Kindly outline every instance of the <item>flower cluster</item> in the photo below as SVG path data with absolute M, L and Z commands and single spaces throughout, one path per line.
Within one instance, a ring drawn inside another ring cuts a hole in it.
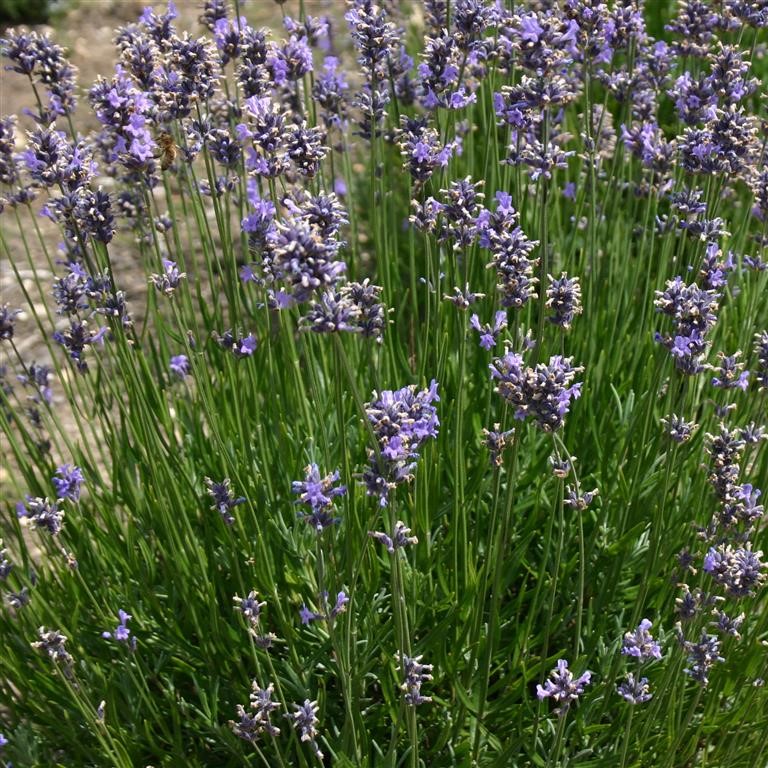
M 108 631 L 101 632 L 104 639 L 113 639 L 120 643 L 128 645 L 131 650 L 135 650 L 137 643 L 136 636 L 131 636 L 131 632 L 126 623 L 133 617 L 121 608 L 118 612 L 119 625 L 112 632 Z
M 39 640 L 31 643 L 32 647 L 47 655 L 52 662 L 62 670 L 63 674 L 67 677 L 71 677 L 74 664 L 74 660 L 70 653 L 66 650 L 66 645 L 68 638 L 56 630 L 48 630 L 42 625 L 38 631 Z
M 364 337 L 371 338 L 379 344 L 384 340 L 382 335 L 386 322 L 386 312 L 380 300 L 382 288 L 374 285 L 366 278 L 362 283 L 350 282 L 342 284 L 337 291 L 325 290 L 317 300 L 313 301 L 301 320 L 302 330 L 310 330 L 317 333 L 332 333 L 341 331 L 357 333 Z
M 652 622 L 647 619 L 643 619 L 635 631 L 625 633 L 621 653 L 642 660 L 657 659 L 661 659 L 661 649 L 658 643 L 654 640 L 649 631 L 652 626 Z
M 232 511 L 235 507 L 246 502 L 245 497 L 235 497 L 231 488 L 231 482 L 229 478 L 225 478 L 220 482 L 215 482 L 209 478 L 205 478 L 205 483 L 208 493 L 214 502 L 211 509 L 219 512 L 224 522 L 228 525 L 232 525 L 235 521 Z
M 236 595 L 232 598 L 235 605 L 235 610 L 242 614 L 247 623 L 249 633 L 253 638 L 256 645 L 264 649 L 270 648 L 277 639 L 276 635 L 270 632 L 264 634 L 261 628 L 261 616 L 262 608 L 266 605 L 266 601 L 259 601 L 257 592 L 253 589 L 246 597 L 242 598 Z
M 56 468 L 56 473 L 52 480 L 58 500 L 70 500 L 75 502 L 79 501 L 81 485 L 84 481 L 84 476 L 82 470 L 78 467 L 66 464 Z
M 375 532 L 369 531 L 368 535 L 380 543 L 384 545 L 387 550 L 390 554 L 394 554 L 397 549 L 401 549 L 418 543 L 418 538 L 411 534 L 411 530 L 406 524 L 401 521 L 397 521 L 391 535 L 383 532 Z
M 323 754 L 318 745 L 316 740 L 318 735 L 317 725 L 319 721 L 317 717 L 318 708 L 317 701 L 311 701 L 306 698 L 302 704 L 293 704 L 295 711 L 292 713 L 287 713 L 285 716 L 293 721 L 294 728 L 298 731 L 301 741 L 308 743 L 318 760 L 323 760 Z
M 743 548 L 733 548 L 730 544 L 711 548 L 704 559 L 703 570 L 709 574 L 715 582 L 724 587 L 727 595 L 734 597 L 743 597 L 754 594 L 756 590 L 766 579 L 766 564 L 761 561 L 762 552 L 753 552 L 749 547 Z
M 61 531 L 65 514 L 63 510 L 59 508 L 57 502 L 51 502 L 48 498 L 34 497 L 27 497 L 26 503 L 20 502 L 16 505 L 17 516 L 24 520 L 33 528 L 47 530 L 53 537 Z
M 271 683 L 265 688 L 261 688 L 256 680 L 252 681 L 252 692 L 249 696 L 250 702 L 248 711 L 244 705 L 237 705 L 236 709 L 239 720 L 235 721 L 230 721 L 230 725 L 235 735 L 254 744 L 263 734 L 273 737 L 279 735 L 280 729 L 271 723 L 271 713 L 280 707 L 278 703 L 272 700 L 275 685 Z
M 405 702 L 409 705 L 415 707 L 431 701 L 431 697 L 422 695 L 421 690 L 423 683 L 432 680 L 432 674 L 433 666 L 421 663 L 423 656 L 409 657 L 401 652 L 399 669 L 403 676 L 404 680 L 400 687 L 404 694 Z
M 539 428 L 546 432 L 555 432 L 562 428 L 572 400 L 578 398 L 581 393 L 581 382 L 574 382 L 576 376 L 584 368 L 572 365 L 572 358 L 564 358 L 558 355 L 552 356 L 547 364 L 539 363 L 533 368 L 526 365 L 521 354 L 508 351 L 505 355 L 495 359 L 489 366 L 492 378 L 496 383 L 495 391 L 503 397 L 514 409 L 515 418 L 522 420 L 529 416 L 533 418 Z
M 292 493 L 300 495 L 295 503 L 308 505 L 310 513 L 300 515 L 318 534 L 322 533 L 326 528 L 338 523 L 341 519 L 333 516 L 333 502 L 334 498 L 345 495 L 347 491 L 346 487 L 342 485 L 334 485 L 339 481 L 340 474 L 338 470 L 321 478 L 317 464 L 313 463 L 305 468 L 305 481 L 292 481 Z
M 490 461 L 492 465 L 497 468 L 503 464 L 503 454 L 506 448 L 511 444 L 515 431 L 514 429 L 502 431 L 500 423 L 495 423 L 493 431 L 483 428 L 482 433 L 483 438 L 482 442 L 489 452 Z
M 346 607 L 349 602 L 349 598 L 345 591 L 339 591 L 332 606 L 328 599 L 328 593 L 324 591 L 320 598 L 322 605 L 322 612 L 315 612 L 308 608 L 306 604 L 303 604 L 299 612 L 302 625 L 306 625 L 318 620 L 323 620 L 331 622 L 338 616 L 346 611 Z
M 587 686 L 591 681 L 591 672 L 587 671 L 576 679 L 573 674 L 568 668 L 568 662 L 561 658 L 543 685 L 537 685 L 537 697 L 541 700 L 551 697 L 557 705 L 555 712 L 561 717 L 565 715 L 572 704 L 576 702 Z
M 519 225 L 519 212 L 513 207 L 511 196 L 503 191 L 496 194 L 497 205 L 493 213 L 486 208 L 479 216 L 477 222 L 480 246 L 490 251 L 492 259 L 487 268 L 495 270 L 497 277 L 497 288 L 500 293 L 502 306 L 520 310 L 529 301 L 537 297 L 536 287 L 538 280 L 533 274 L 540 261 L 532 256 L 532 252 L 539 243 L 529 239 Z
M 674 360 L 676 368 L 685 374 L 692 375 L 704 369 L 703 359 L 708 346 L 707 335 L 715 324 L 717 317 L 719 295 L 715 290 L 702 288 L 694 283 L 686 284 L 679 276 L 667 282 L 665 291 L 657 291 L 655 305 L 658 311 L 670 317 L 673 324 L 673 331 L 665 335 L 657 332 L 656 339 L 668 349 Z
M 363 474 L 363 480 L 368 495 L 378 497 L 382 507 L 387 505 L 390 492 L 398 485 L 410 481 L 421 447 L 426 441 L 437 437 L 439 424 L 436 408 L 432 403 L 440 400 L 437 391 L 437 382 L 433 380 L 427 389 L 419 390 L 414 386 L 409 386 L 393 391 L 374 392 L 374 399 L 366 405 L 366 415 L 377 444 L 375 449 L 369 451 L 370 464 Z

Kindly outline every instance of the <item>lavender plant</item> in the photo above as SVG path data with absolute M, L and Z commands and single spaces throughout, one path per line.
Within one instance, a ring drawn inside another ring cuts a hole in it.
M 4 75 L 27 94 L 14 115 L 0 115 L 0 255 L 4 269 L 0 325 L 0 412 L 5 464 L 0 476 L 1 761 L 18 766 L 562 766 L 758 766 L 768 760 L 766 533 L 762 492 L 768 482 L 768 160 L 765 153 L 768 8 L 740 0 L 533 0 L 281 1 L 207 0 L 149 8 L 114 31 L 114 62 L 93 82 L 84 81 L 57 33 L 11 28 L 0 39 Z

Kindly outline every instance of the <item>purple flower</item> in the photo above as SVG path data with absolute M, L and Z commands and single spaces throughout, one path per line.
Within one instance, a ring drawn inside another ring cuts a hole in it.
M 298 515 L 313 526 L 318 534 L 322 533 L 324 529 L 339 522 L 339 518 L 333 517 L 333 499 L 346 494 L 347 490 L 343 485 L 334 485 L 339 480 L 340 474 L 337 470 L 321 479 L 317 464 L 314 463 L 305 468 L 305 481 L 292 481 L 292 492 L 300 495 L 297 504 L 307 504 L 312 512 Z
M 579 397 L 581 393 L 581 383 L 574 383 L 575 376 L 582 371 L 583 367 L 573 367 L 571 358 L 552 356 L 548 364 L 538 363 L 535 368 L 526 367 L 520 353 L 507 352 L 503 357 L 495 359 L 490 366 L 491 375 L 497 382 L 496 391 L 515 408 L 515 418 L 522 420 L 532 415 L 539 428 L 546 432 L 555 432 L 563 426 L 565 417 L 569 411 L 571 400 Z
M 230 20 L 225 17 L 220 18 L 215 21 L 212 28 L 215 42 L 220 54 L 221 68 L 225 67 L 230 60 L 238 59 L 240 52 L 240 47 L 241 29 L 245 29 L 247 26 L 246 18 L 241 16 L 238 20 Z
M 236 736 L 254 744 L 263 733 L 275 738 L 281 731 L 271 723 L 271 713 L 275 710 L 279 709 L 280 705 L 272 700 L 275 685 L 270 683 L 265 689 L 260 688 L 257 681 L 253 679 L 252 686 L 252 692 L 250 696 L 249 711 L 242 705 L 237 705 L 236 709 L 239 720 L 228 723 Z
M 645 703 L 652 698 L 647 678 L 643 677 L 636 679 L 633 673 L 628 673 L 626 679 L 618 684 L 617 691 L 625 700 L 631 704 Z
M 543 685 L 537 685 L 537 697 L 541 700 L 551 697 L 558 705 L 554 712 L 563 717 L 570 707 L 584 691 L 585 686 L 591 682 L 591 672 L 586 671 L 579 678 L 574 678 L 573 674 L 568 668 L 568 662 L 561 658 Z
M 369 531 L 368 535 L 385 546 L 388 552 L 392 555 L 398 549 L 418 543 L 418 537 L 410 535 L 412 530 L 406 526 L 402 521 L 397 521 L 391 536 L 383 532 L 377 532 Z
M 252 356 L 258 346 L 258 340 L 251 332 L 245 337 L 236 337 L 232 331 L 228 330 L 222 335 L 215 334 L 216 341 L 222 348 L 230 350 L 236 358 L 240 359 Z
M 719 294 L 714 290 L 701 288 L 694 283 L 686 285 L 679 276 L 667 282 L 665 291 L 657 291 L 654 303 L 658 311 L 672 318 L 673 332 L 667 335 L 657 334 L 655 338 L 669 349 L 675 360 L 676 367 L 684 373 L 691 374 L 702 370 L 701 358 L 707 347 L 705 336 L 714 327 L 717 316 Z
M 440 209 L 442 222 L 438 229 L 438 241 L 451 241 L 455 250 L 466 248 L 473 244 L 479 233 L 478 222 L 481 211 L 481 203 L 484 196 L 480 191 L 483 181 L 472 183 L 470 176 L 464 179 L 451 182 L 448 190 L 443 189 L 439 191 L 445 200 Z
M 226 0 L 204 0 L 203 9 L 198 19 L 202 25 L 206 27 L 212 32 L 214 31 L 216 22 L 227 17 L 227 4 Z
M 168 259 L 162 259 L 163 273 L 150 275 L 150 281 L 158 291 L 169 297 L 173 295 L 176 289 L 180 284 L 182 279 L 186 277 L 186 273 L 179 271 L 175 262 Z
M 339 69 L 339 60 L 335 57 L 329 56 L 324 59 L 323 72 L 317 75 L 312 90 L 312 96 L 321 108 L 321 117 L 326 127 L 341 126 L 346 114 L 346 103 L 347 99 L 346 92 L 349 88 L 344 72 Z
M 687 422 L 682 418 L 673 413 L 667 418 L 662 418 L 661 421 L 665 428 L 666 433 L 674 442 L 681 443 L 687 442 L 692 436 L 698 425 L 693 422 Z
M 401 128 L 398 132 L 398 142 L 405 167 L 416 182 L 426 182 L 437 168 L 447 166 L 451 156 L 457 147 L 456 141 L 442 145 L 438 132 L 429 126 L 428 117 L 417 117 L 413 118 L 403 115 L 401 119 Z
M 28 395 L 28 399 L 37 404 L 44 402 L 50 405 L 53 401 L 53 394 L 50 384 L 52 374 L 51 370 L 48 366 L 31 363 L 26 368 L 25 373 L 17 375 L 17 379 L 26 387 L 32 390 L 33 394 Z
M 481 325 L 477 314 L 473 314 L 470 318 L 470 324 L 480 335 L 480 345 L 484 350 L 489 350 L 496 346 L 497 341 L 497 337 L 507 326 L 507 315 L 506 311 L 498 311 L 495 313 L 494 324 L 491 328 L 490 324 Z
M 373 83 L 387 79 L 388 73 L 388 66 L 398 42 L 397 30 L 392 22 L 388 21 L 386 11 L 370 0 L 354 0 L 345 15 L 355 47 L 358 53 L 358 61 L 367 80 Z
M 219 512 L 222 518 L 227 525 L 232 525 L 235 519 L 231 512 L 233 508 L 246 502 L 245 497 L 234 497 L 232 492 L 230 479 L 226 478 L 220 482 L 214 482 L 209 478 L 205 478 L 205 484 L 208 492 L 214 503 L 211 509 Z
M 578 277 L 568 278 L 567 273 L 562 273 L 561 277 L 556 279 L 548 275 L 550 283 L 546 290 L 546 301 L 545 306 L 554 312 L 547 320 L 552 323 L 565 329 L 569 329 L 575 316 L 582 313 L 581 296 L 581 290 Z
M 730 617 L 720 610 L 715 610 L 714 614 L 717 618 L 717 622 L 710 622 L 710 626 L 714 627 L 723 634 L 738 638 L 741 636 L 739 632 L 746 616 L 743 612 L 737 616 Z
M 108 329 L 105 325 L 93 332 L 88 330 L 86 321 L 76 321 L 72 320 L 68 329 L 55 332 L 51 338 L 66 349 L 70 357 L 76 364 L 78 371 L 85 374 L 88 370 L 88 365 L 84 358 L 85 348 L 96 343 L 102 343 Z
M 259 601 L 257 592 L 252 590 L 244 599 L 236 595 L 232 598 L 236 609 L 247 620 L 249 633 L 259 647 L 266 649 L 271 647 L 277 638 L 273 633 L 264 634 L 261 630 L 261 613 L 262 609 L 267 603 L 263 601 Z
M 119 162 L 128 168 L 143 169 L 152 163 L 156 145 L 147 125 L 147 118 L 151 113 L 152 105 L 145 91 L 134 83 L 123 69 L 119 69 L 110 81 L 99 78 L 89 91 L 89 101 L 103 129 L 100 140 L 108 162 Z M 145 89 L 150 88 L 156 75 L 153 44 L 139 40 L 129 41 L 122 42 L 125 57 L 137 53 L 140 59 L 131 70 Z
M 241 222 L 241 227 L 249 236 L 249 241 L 255 246 L 262 246 L 269 242 L 275 231 L 274 220 L 276 212 L 275 206 L 271 200 L 262 199 L 255 188 L 249 190 L 248 201 L 252 210 Z
M 285 717 L 292 720 L 295 729 L 299 732 L 301 741 L 308 743 L 318 760 L 323 760 L 323 754 L 319 748 L 316 741 L 318 734 L 317 728 L 318 720 L 317 716 L 318 708 L 317 701 L 311 701 L 306 698 L 302 704 L 292 704 L 296 712 L 290 713 L 286 713 Z
M 483 438 L 482 443 L 489 450 L 491 464 L 497 468 L 501 467 L 503 460 L 503 454 L 506 449 L 511 443 L 515 430 L 500 431 L 500 424 L 496 423 L 493 430 L 482 429 Z
M 17 516 L 27 520 L 31 528 L 46 529 L 53 537 L 61 531 L 64 517 L 64 511 L 58 508 L 57 504 L 46 498 L 28 496 L 25 503 L 21 502 L 17 503 L 16 508 Z
M 533 275 L 539 259 L 530 257 L 538 242 L 529 240 L 519 225 L 519 214 L 512 205 L 511 195 L 500 191 L 496 196 L 497 204 L 495 211 L 484 209 L 477 218 L 477 228 L 481 247 L 489 249 L 493 258 L 487 266 L 496 270 L 502 306 L 518 309 L 537 296 L 536 290 L 537 278 Z
M 314 292 L 320 289 L 333 288 L 340 280 L 346 269 L 346 264 L 336 258 L 341 244 L 334 236 L 326 236 L 304 216 L 277 223 L 274 238 L 270 243 L 262 266 L 270 279 L 283 281 L 287 283 L 295 300 L 301 302 L 309 300 Z
M 106 631 L 102 632 L 103 639 L 113 639 L 118 642 L 130 645 L 131 650 L 135 650 L 136 646 L 136 638 L 131 636 L 130 630 L 127 626 L 127 622 L 133 617 L 122 609 L 118 611 L 119 624 L 113 632 Z
M 80 487 L 84 480 L 83 473 L 81 469 L 73 465 L 66 464 L 56 468 L 56 476 L 52 480 L 58 500 L 64 500 L 68 499 L 75 502 L 79 501 L 80 493 Z
M 688 655 L 688 666 L 684 671 L 703 686 L 708 685 L 710 671 L 716 662 L 725 662 L 724 658 L 720 656 L 720 641 L 716 636 L 707 634 L 703 629 L 699 642 L 695 643 L 686 640 L 679 635 L 681 644 Z
M 269 44 L 265 65 L 274 82 L 278 85 L 284 85 L 301 80 L 303 76 L 313 70 L 312 53 L 306 38 L 291 35 L 281 46 L 274 43 Z
M 621 654 L 628 655 L 642 660 L 653 659 L 660 659 L 662 655 L 660 646 L 653 638 L 649 631 L 652 626 L 652 622 L 647 619 L 643 619 L 635 631 L 625 633 Z
M 746 548 L 733 548 L 730 544 L 710 548 L 704 559 L 703 567 L 704 571 L 710 574 L 714 581 L 725 588 L 727 595 L 738 598 L 753 595 L 766 579 L 765 571 L 766 565 L 761 559 L 762 551 L 753 552 L 748 544 Z
M 326 135 L 325 130 L 320 127 L 308 127 L 305 122 L 300 125 L 293 124 L 285 134 L 285 145 L 286 153 L 300 174 L 308 178 L 313 178 L 319 169 L 321 161 L 327 154 L 329 149 L 325 143 Z
M 374 392 L 374 399 L 366 405 L 366 414 L 378 444 L 378 451 L 369 451 L 370 466 L 362 473 L 367 495 L 378 496 L 381 505 L 386 506 L 389 492 L 398 485 L 411 479 L 422 443 L 437 437 L 439 422 L 436 409 L 431 403 L 440 399 L 437 393 L 437 382 L 433 380 L 427 390 L 418 390 L 413 385 L 394 391 Z
M 465 310 L 478 300 L 485 297 L 485 294 L 472 292 L 467 283 L 463 291 L 455 286 L 453 295 L 444 295 L 443 299 L 452 303 L 460 310 Z
M 400 669 L 405 680 L 400 687 L 404 694 L 405 702 L 410 706 L 415 707 L 431 701 L 431 697 L 421 695 L 421 687 L 423 683 L 432 680 L 433 665 L 421 664 L 422 655 L 410 657 L 400 652 Z
M 176 376 L 181 379 L 185 378 L 191 371 L 190 363 L 188 357 L 183 354 L 170 357 L 169 367 L 171 372 Z
M 64 57 L 64 50 L 46 35 L 41 35 L 35 31 L 27 33 L 9 30 L 7 38 L 0 39 L 0 49 L 4 57 L 12 63 L 7 69 L 28 76 L 34 83 L 43 85 L 48 96 L 48 107 L 41 106 L 38 113 L 30 112 L 36 121 L 42 124 L 49 124 L 59 115 L 67 116 L 74 111 L 76 104 L 75 92 L 76 80 L 76 71 Z
M 62 670 L 66 677 L 71 677 L 74 661 L 72 657 L 66 649 L 66 643 L 68 638 L 56 630 L 48 630 L 42 625 L 38 630 L 39 641 L 31 643 L 32 647 L 46 654 L 53 663 L 62 667 Z
M 313 301 L 306 313 L 301 319 L 302 330 L 310 330 L 317 333 L 354 332 L 361 331 L 357 326 L 359 314 L 358 307 L 353 304 L 340 292 L 324 291 L 319 300 Z
M 266 604 L 266 602 L 259 602 L 257 591 L 251 591 L 245 599 L 235 595 L 233 599 L 236 608 L 252 625 L 258 621 L 262 609 Z
M 718 375 L 712 378 L 712 386 L 723 389 L 733 389 L 737 388 L 746 391 L 749 384 L 749 371 L 743 370 L 744 364 L 738 360 L 742 352 L 738 351 L 733 355 L 727 357 L 723 352 L 718 353 L 719 365 L 716 369 Z
M 582 492 L 568 483 L 565 488 L 563 504 L 578 511 L 585 511 L 599 494 L 599 490 L 596 488 L 591 491 Z M 563 471 L 559 467 L 558 471 Z
M 422 106 L 429 110 L 439 108 L 458 108 L 466 93 L 459 80 L 463 62 L 467 62 L 466 52 L 461 50 L 457 36 L 444 29 L 432 37 L 427 37 L 423 48 L 422 61 L 418 66 L 418 91 Z M 452 103 L 452 98 L 458 93 L 457 101 Z
M 0 308 L 0 341 L 5 340 L 9 340 L 13 338 L 15 329 L 15 319 L 21 312 L 21 310 L 10 310 L 7 304 L 3 304 Z
M 334 606 L 330 609 L 330 618 L 335 618 L 342 613 L 346 612 L 346 607 L 349 602 L 349 598 L 344 591 L 338 592 Z
M 710 289 L 719 289 L 727 286 L 729 273 L 735 268 L 735 258 L 733 252 L 729 251 L 726 259 L 722 260 L 722 251 L 715 241 L 707 244 L 706 251 L 699 273 L 705 288 Z
M 518 34 L 522 42 L 537 43 L 544 33 L 544 29 L 540 24 L 536 15 L 532 13 L 528 14 L 523 14 L 520 16 Z
M 307 625 L 316 620 L 324 618 L 322 614 L 316 613 L 310 610 L 306 605 L 307 604 L 303 604 L 299 612 L 300 617 L 302 625 Z

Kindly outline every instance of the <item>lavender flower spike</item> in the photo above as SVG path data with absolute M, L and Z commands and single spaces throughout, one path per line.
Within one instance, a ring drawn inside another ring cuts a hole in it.
M 385 546 L 387 550 L 390 554 L 394 554 L 395 550 L 418 543 L 418 537 L 410 535 L 412 530 L 401 521 L 397 521 L 391 536 L 383 532 L 377 532 L 369 531 L 368 535 Z
M 273 737 L 279 735 L 280 729 L 271 723 L 271 713 L 281 705 L 271 699 L 274 692 L 274 684 L 271 683 L 263 690 L 255 679 L 252 683 L 252 692 L 249 697 L 250 701 L 249 706 L 252 712 L 247 711 L 243 705 L 237 705 L 236 711 L 240 721 L 229 721 L 235 735 L 254 744 L 263 733 Z
M 205 482 L 209 495 L 213 498 L 214 503 L 211 509 L 218 511 L 227 525 L 232 525 L 235 519 L 231 513 L 232 509 L 246 501 L 245 497 L 239 497 L 235 498 L 232 493 L 230 480 L 226 477 L 222 482 L 216 483 L 209 478 L 205 478 Z
M 400 671 L 404 673 L 405 680 L 400 686 L 405 695 L 404 696 L 406 703 L 414 707 L 431 701 L 431 697 L 421 695 L 421 687 L 424 682 L 432 680 L 432 672 L 433 666 L 420 663 L 423 656 L 410 657 L 401 653 L 400 656 Z
M 48 656 L 54 664 L 61 666 L 65 676 L 70 677 L 72 673 L 72 668 L 74 661 L 72 657 L 66 649 L 66 643 L 68 638 L 56 630 L 48 630 L 42 625 L 38 631 L 39 640 L 35 642 L 31 643 L 32 647 L 48 655 Z
M 633 673 L 628 673 L 626 679 L 618 684 L 617 691 L 628 703 L 633 704 L 644 703 L 648 701 L 652 698 L 647 678 L 644 677 L 636 679 Z
M 543 685 L 537 685 L 537 697 L 541 700 L 551 697 L 559 705 L 554 711 L 560 716 L 564 716 L 572 703 L 574 703 L 583 692 L 586 685 L 591 682 L 591 672 L 586 671 L 579 678 L 574 678 L 573 674 L 568 668 L 568 662 L 561 658 Z
M 168 259 L 162 259 L 163 272 L 160 274 L 154 274 L 150 276 L 150 281 L 158 291 L 168 297 L 172 296 L 177 288 L 180 284 L 182 279 L 186 277 L 186 273 L 179 271 L 175 262 Z
M 3 304 L 0 308 L 0 340 L 9 340 L 13 338 L 15 329 L 15 317 L 20 314 L 22 310 L 16 309 L 10 309 L 7 304 Z
M 128 644 L 133 651 L 136 647 L 136 637 L 130 637 L 131 633 L 127 626 L 127 622 L 133 617 L 121 608 L 118 612 L 119 624 L 113 632 L 106 631 L 102 632 L 103 639 L 113 639 L 118 642 Z
M 58 500 L 70 500 L 75 502 L 79 501 L 81 484 L 85 480 L 81 469 L 73 465 L 65 464 L 56 469 L 56 476 L 52 478 L 52 482 L 55 488 Z
M 294 704 L 293 706 L 296 711 L 293 713 L 286 713 L 285 717 L 293 721 L 293 725 L 299 733 L 302 742 L 308 742 L 318 760 L 323 760 L 323 754 L 316 742 L 318 734 L 317 728 L 318 720 L 317 716 L 318 708 L 317 701 L 311 701 L 306 698 L 302 705 Z
M 569 278 L 567 273 L 562 273 L 561 277 L 556 279 L 548 275 L 550 283 L 546 290 L 546 299 L 545 306 L 554 313 L 548 318 L 550 322 L 567 330 L 571 327 L 574 317 L 582 312 L 581 297 L 581 290 L 578 277 Z
M 660 659 L 662 655 L 661 649 L 658 643 L 654 640 L 649 631 L 652 626 L 652 622 L 647 619 L 643 619 L 635 631 L 625 633 L 624 638 L 624 642 L 621 651 L 622 655 L 628 655 L 643 660 L 652 659 Z
M 19 502 L 16 506 L 17 517 L 26 519 L 31 528 L 46 529 L 53 537 L 62 530 L 64 511 L 59 509 L 56 503 L 52 503 L 48 498 L 34 497 L 27 497 L 26 503 Z
M 306 504 L 310 507 L 311 513 L 300 516 L 314 527 L 318 534 L 331 525 L 338 523 L 340 519 L 332 516 L 334 498 L 346 494 L 347 490 L 343 485 L 334 485 L 340 479 L 339 469 L 321 479 L 317 464 L 312 463 L 305 468 L 305 481 L 292 481 L 292 492 L 299 495 L 298 504 Z
M 498 335 L 507 327 L 508 321 L 506 311 L 497 311 L 495 315 L 493 327 L 489 324 L 481 325 L 477 314 L 473 314 L 470 318 L 470 324 L 480 335 L 480 345 L 483 349 L 489 350 L 496 346 Z

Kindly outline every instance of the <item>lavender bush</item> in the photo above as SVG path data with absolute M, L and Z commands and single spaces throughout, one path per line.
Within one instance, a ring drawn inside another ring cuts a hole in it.
M 295 0 L 270 5 L 271 30 L 250 22 L 257 4 L 205 0 L 197 29 L 182 29 L 174 5 L 150 8 L 115 32 L 115 69 L 82 83 L 63 49 L 46 33 L 10 28 L 0 41 L 5 77 L 28 81 L 28 109 L 0 118 L 0 244 L 19 299 L 0 306 L 4 475 L 0 549 L 2 725 L 0 759 L 16 766 L 677 766 L 759 766 L 768 760 L 768 615 L 762 491 L 768 481 L 768 177 L 766 102 L 768 5 L 760 0 L 542 0 L 329 1 L 316 17 Z

